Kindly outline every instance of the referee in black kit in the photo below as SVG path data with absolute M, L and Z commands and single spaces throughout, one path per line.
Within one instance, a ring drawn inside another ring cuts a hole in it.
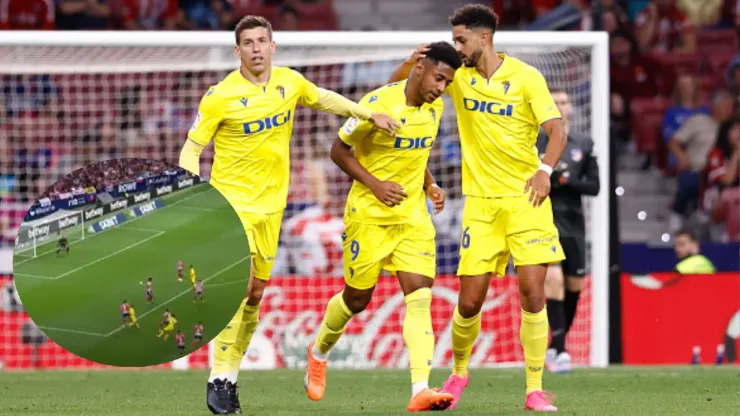
M 562 116 L 568 138 L 568 142 L 560 161 L 551 176 L 551 191 L 550 195 L 555 225 L 559 232 L 560 241 L 566 258 L 560 265 L 554 265 L 548 268 L 545 288 L 548 318 L 552 333 L 552 340 L 546 356 L 546 365 L 549 370 L 555 372 L 568 372 L 571 368 L 571 358 L 565 349 L 565 339 L 576 314 L 576 310 L 586 271 L 586 243 L 582 196 L 597 196 L 600 186 L 598 164 L 593 152 L 593 139 L 572 130 L 569 122 L 573 109 L 566 90 L 554 87 L 550 91 Z M 541 131 L 538 138 L 537 148 L 542 159 L 548 142 L 547 135 Z

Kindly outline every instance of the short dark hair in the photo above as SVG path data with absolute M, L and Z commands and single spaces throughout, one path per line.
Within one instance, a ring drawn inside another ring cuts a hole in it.
M 698 240 L 696 233 L 692 230 L 688 228 L 684 228 L 676 233 L 674 237 L 685 236 L 688 238 L 693 242 L 697 242 Z
M 490 7 L 480 4 L 468 4 L 454 11 L 449 20 L 452 26 L 463 25 L 469 29 L 480 28 L 490 29 L 494 34 L 499 24 L 499 18 L 495 12 Z
M 549 90 L 551 94 L 559 93 L 563 93 L 568 94 L 568 92 L 565 88 L 559 87 L 550 87 Z
M 261 16 L 252 15 L 248 15 L 244 17 L 236 24 L 235 31 L 236 44 L 239 45 L 240 41 L 240 37 L 241 33 L 245 30 L 261 27 L 265 28 L 267 30 L 269 38 L 272 39 L 272 27 L 270 22 L 265 18 Z
M 441 41 L 429 44 L 429 50 L 425 52 L 426 58 L 435 63 L 443 62 L 456 70 L 462 66 L 462 61 L 459 55 L 453 46 L 447 42 Z

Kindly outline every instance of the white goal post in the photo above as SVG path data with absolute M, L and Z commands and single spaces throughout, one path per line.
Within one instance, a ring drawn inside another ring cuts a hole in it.
M 498 32 L 493 36 L 496 49 L 522 58 L 542 71 L 551 86 L 576 80 L 568 89 L 572 96 L 577 94 L 575 105 L 581 109 L 578 123 L 594 140 L 601 182 L 601 192 L 585 205 L 587 213 L 587 230 L 590 246 L 591 294 L 588 365 L 600 367 L 608 365 L 609 359 L 609 206 L 609 90 L 608 37 L 605 32 Z M 0 31 L 0 74 L 57 74 L 75 77 L 81 74 L 111 74 L 114 78 L 119 74 L 184 73 L 190 71 L 214 72 L 222 74 L 239 66 L 232 50 L 235 42 L 233 32 L 160 32 Z M 397 63 L 408 56 L 421 43 L 452 39 L 450 31 L 416 32 L 274 32 L 277 49 L 273 64 L 287 66 L 340 65 L 388 61 Z M 90 85 L 94 80 L 79 76 L 77 94 L 86 94 L 85 89 L 98 89 L 106 95 L 108 86 Z M 171 149 L 161 157 L 177 161 Z M 444 111 L 454 114 L 448 103 Z M 317 85 L 329 88 L 317 78 Z M 393 67 L 386 66 L 383 72 Z
M 37 220 L 24 222 L 18 230 L 15 246 L 14 255 L 20 257 L 30 257 L 35 258 L 41 255 L 47 254 L 55 249 L 56 245 L 45 249 L 43 253 L 38 252 L 41 247 L 50 244 L 55 244 L 61 236 L 66 236 L 70 244 L 86 238 L 85 225 L 83 211 L 69 211 L 63 210 Z

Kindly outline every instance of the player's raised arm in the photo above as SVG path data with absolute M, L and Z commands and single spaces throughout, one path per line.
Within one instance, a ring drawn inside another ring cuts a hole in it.
M 409 75 L 414 66 L 418 61 L 426 56 L 425 54 L 429 49 L 429 43 L 424 43 L 419 46 L 408 59 L 407 59 L 397 67 L 391 75 L 388 81 L 389 83 L 401 81 L 408 78 Z
M 302 75 L 298 74 L 299 78 L 298 82 L 302 83 L 302 93 L 299 104 L 318 110 L 346 117 L 350 117 L 365 121 L 369 121 L 376 127 L 386 131 L 391 135 L 395 135 L 395 129 L 401 125 L 386 114 L 373 112 L 367 108 L 356 103 L 335 92 L 319 87 L 304 78 Z
M 179 161 L 180 166 L 194 174 L 199 175 L 200 160 L 200 156 L 203 150 L 211 140 L 221 122 L 223 115 L 221 107 L 217 96 L 215 92 L 215 87 L 211 87 L 202 99 L 196 117 L 188 134 L 188 138 L 181 151 Z
M 536 173 L 527 181 L 524 192 L 530 194 L 529 201 L 536 207 L 542 204 L 549 194 L 551 187 L 550 176 L 561 157 L 567 143 L 567 133 L 560 113 L 556 106 L 542 74 L 537 71 L 533 71 L 528 77 L 529 81 L 525 88 L 525 99 L 531 108 L 537 123 L 541 125 L 548 137 L 548 142 L 542 163 Z
M 331 157 L 332 161 L 351 177 L 369 188 L 378 199 L 386 205 L 391 207 L 398 205 L 408 196 L 400 185 L 394 182 L 388 181 L 381 181 L 370 173 L 359 161 L 351 150 L 353 146 L 366 137 L 373 130 L 373 125 L 367 121 L 361 121 L 356 118 L 349 118 L 341 129 L 331 148 Z

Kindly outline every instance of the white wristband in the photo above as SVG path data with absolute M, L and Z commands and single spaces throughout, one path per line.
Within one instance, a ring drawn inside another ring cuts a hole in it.
M 547 176 L 551 176 L 553 169 L 552 167 L 543 163 L 543 164 L 540 165 L 538 170 L 540 170 L 545 172 L 549 175 Z

